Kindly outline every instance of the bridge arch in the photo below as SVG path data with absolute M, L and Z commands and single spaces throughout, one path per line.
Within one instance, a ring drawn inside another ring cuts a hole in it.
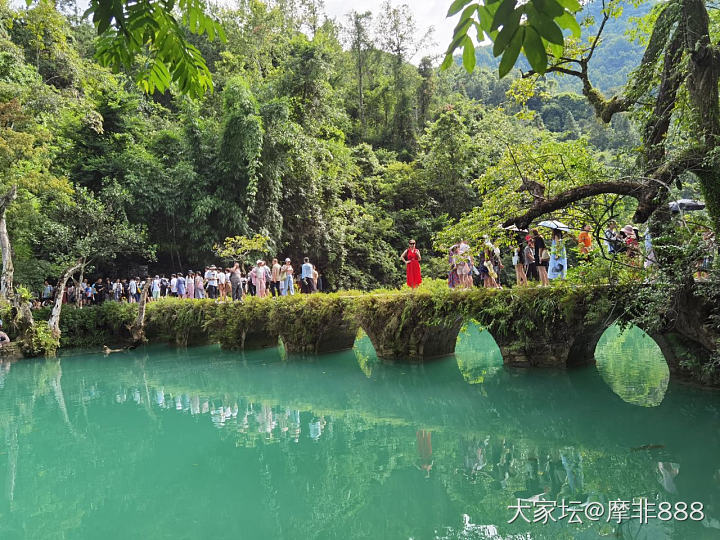
M 616 325 L 612 325 L 602 335 L 598 342 L 594 355 L 598 372 L 610 389 L 624 401 L 637 406 L 652 407 L 660 405 L 665 395 L 668 386 L 670 375 L 669 365 L 661 348 L 654 338 L 635 325 L 631 325 L 623 329 Z
M 454 355 L 460 371 L 465 381 L 471 384 L 482 383 L 487 377 L 502 368 L 504 362 L 500 349 L 490 332 L 476 321 L 471 319 L 462 326 L 457 339 Z

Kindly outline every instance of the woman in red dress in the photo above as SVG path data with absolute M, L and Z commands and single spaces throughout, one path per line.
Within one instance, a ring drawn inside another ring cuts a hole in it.
M 416 249 L 416 244 L 415 240 L 410 240 L 408 248 L 402 253 L 401 258 L 406 265 L 407 285 L 412 288 L 416 288 L 422 283 L 422 279 L 419 261 L 421 260 L 421 256 L 419 250 Z

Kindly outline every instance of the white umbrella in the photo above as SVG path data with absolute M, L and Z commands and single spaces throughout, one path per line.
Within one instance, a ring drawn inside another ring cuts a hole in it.
M 568 226 L 559 221 L 555 220 L 547 220 L 539 223 L 538 226 L 546 227 L 553 229 L 558 229 L 567 232 L 571 230 Z
M 511 225 L 507 227 L 502 227 L 504 226 L 500 225 L 500 228 L 510 231 L 519 232 L 528 232 L 527 229 L 520 229 L 514 224 Z

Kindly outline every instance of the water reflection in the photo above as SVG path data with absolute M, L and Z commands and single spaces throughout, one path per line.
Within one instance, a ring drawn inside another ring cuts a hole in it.
M 720 510 L 720 410 L 717 393 L 697 393 L 678 386 L 655 408 L 634 407 L 615 398 L 594 369 L 559 373 L 507 370 L 479 361 L 478 369 L 491 368 L 479 385 L 470 355 L 420 366 L 372 364 L 372 370 L 359 369 L 356 350 L 322 357 L 311 363 L 282 361 L 276 349 L 239 356 L 210 347 L 184 350 L 153 348 L 107 358 L 89 356 L 0 366 L 5 381 L 0 394 L 0 475 L 6 486 L 0 497 L 0 538 L 120 538 L 130 521 L 137 537 L 368 538 L 574 538 L 581 534 L 628 536 L 638 531 L 606 522 L 576 525 L 511 523 L 507 506 L 516 500 L 589 502 L 646 497 L 653 501 L 703 500 L 709 518 L 702 523 L 669 522 L 662 531 L 675 538 L 711 538 Z
M 481 326 L 475 322 L 468 322 L 460 330 L 455 351 L 455 356 L 459 368 L 465 380 L 471 384 L 480 384 L 484 382 L 485 378 L 497 373 L 502 369 L 503 361 L 501 352 L 495 341 L 489 332 L 483 330 Z
M 628 403 L 646 407 L 655 407 L 661 403 L 667 390 L 669 379 L 669 368 L 659 347 L 652 338 L 636 326 L 632 326 L 623 331 L 617 326 L 611 326 L 602 336 L 597 346 L 595 356 L 598 371 L 615 393 Z
M 353 349 L 358 365 L 367 378 L 371 378 L 373 367 L 380 362 L 373 345 L 370 339 L 365 332 L 361 329 L 354 345 Z

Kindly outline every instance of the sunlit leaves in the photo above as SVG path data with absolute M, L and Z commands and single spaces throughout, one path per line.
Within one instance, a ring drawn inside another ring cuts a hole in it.
M 222 244 L 217 244 L 213 246 L 213 250 L 218 256 L 228 260 L 250 262 L 244 260 L 251 254 L 255 254 L 259 256 L 268 250 L 270 239 L 266 236 L 257 234 L 252 237 L 241 236 L 227 237 Z
M 185 28 L 194 34 L 205 35 L 210 39 L 226 40 L 225 33 L 220 23 L 207 14 L 204 0 L 179 0 L 177 4 L 156 0 L 91 0 L 86 16 L 91 16 L 100 37 L 97 44 L 96 56 L 101 63 L 114 69 L 131 68 L 139 57 L 147 58 L 136 74 L 136 79 L 145 92 L 164 92 L 174 83 L 182 94 L 198 97 L 213 89 L 212 76 L 199 50 L 187 41 L 184 35 Z
M 458 47 L 463 46 L 463 64 L 466 70 L 473 71 L 475 64 L 475 49 L 469 45 L 472 41 L 468 33 L 470 27 L 475 26 L 478 32 L 478 40 L 493 40 L 493 53 L 495 57 L 502 56 L 499 69 L 500 78 L 505 76 L 515 64 L 521 51 L 523 52 L 534 71 L 541 74 L 547 70 L 549 60 L 548 53 L 557 57 L 562 55 L 564 43 L 564 30 L 569 32 L 578 39 L 580 35 L 580 27 L 574 15 L 581 7 L 577 0 L 531 0 L 524 3 L 517 0 L 487 0 L 484 5 L 464 0 L 454 0 L 448 11 L 448 17 L 455 15 L 462 10 L 459 20 L 455 28 L 453 38 L 447 50 L 442 68 L 446 69 L 452 65 L 454 52 Z

